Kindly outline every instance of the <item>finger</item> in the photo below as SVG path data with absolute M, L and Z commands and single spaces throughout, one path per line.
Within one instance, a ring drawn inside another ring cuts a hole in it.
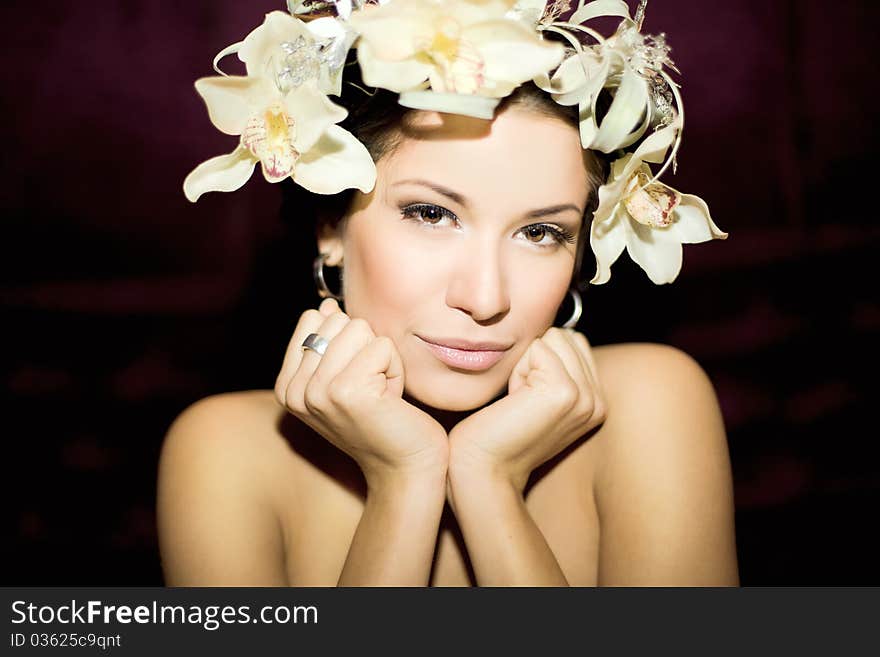
M 321 314 L 325 316 L 329 316 L 335 312 L 340 311 L 339 305 L 336 299 L 332 298 L 326 298 L 319 304 L 318 310 Z
M 329 298 L 322 301 L 317 310 L 313 309 L 306 310 L 301 316 L 286 349 L 285 356 L 280 373 L 276 379 L 276 396 L 283 405 L 283 393 L 298 368 L 303 356 L 302 343 L 307 335 L 317 332 L 321 325 L 324 318 L 340 309 L 335 299 Z
M 564 364 L 559 356 L 540 338 L 536 338 L 530 345 L 512 372 L 509 383 L 509 392 L 513 394 L 521 385 L 527 385 L 532 387 L 549 386 L 560 380 L 571 380 Z
M 578 332 L 573 329 L 566 329 L 569 336 L 584 370 L 590 380 L 590 384 L 597 395 L 602 395 L 602 390 L 593 367 L 588 360 L 588 352 L 584 350 L 582 342 L 578 338 Z
M 326 317 L 318 309 L 309 309 L 302 313 L 287 347 L 281 370 L 276 380 L 275 387 L 276 399 L 284 406 L 286 391 L 298 368 L 303 356 L 302 343 L 307 335 L 317 332 Z
M 371 342 L 376 337 L 366 320 L 359 318 L 350 320 L 330 342 L 324 355 L 320 359 L 317 368 L 312 375 L 312 379 L 325 385 L 329 385 L 333 380 L 351 361 L 357 353 Z
M 580 332 L 574 331 L 573 339 L 575 344 L 578 348 L 579 353 L 583 356 L 590 369 L 594 383 L 604 396 L 604 388 L 601 381 L 593 350 L 586 336 Z
M 398 349 L 392 340 L 386 336 L 378 336 L 372 340 L 354 356 L 347 366 L 333 380 L 341 389 L 356 390 L 360 388 L 371 392 L 378 396 L 386 393 L 401 398 L 404 387 L 404 368 Z
M 542 339 L 557 353 L 572 380 L 578 385 L 579 389 L 592 388 L 592 378 L 589 373 L 589 369 L 579 355 L 572 338 L 566 329 L 551 329 L 545 333 Z
M 302 357 L 293 378 L 294 381 L 301 381 L 303 386 L 307 384 L 322 360 L 323 356 L 311 349 L 305 349 L 301 347 Z M 349 316 L 339 311 L 326 317 L 319 327 L 313 332 L 331 343 L 334 339 L 351 320 Z

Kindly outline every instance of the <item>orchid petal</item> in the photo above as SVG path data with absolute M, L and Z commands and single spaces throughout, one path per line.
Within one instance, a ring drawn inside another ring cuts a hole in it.
M 681 194 L 681 202 L 675 211 L 675 222 L 668 228 L 681 243 L 700 243 L 715 239 L 724 239 L 728 238 L 728 233 L 719 229 L 711 219 L 708 207 L 702 199 L 693 195 Z
M 212 158 L 198 165 L 186 178 L 183 185 L 184 193 L 189 201 L 194 202 L 203 194 L 210 191 L 217 191 L 230 192 L 238 189 L 248 181 L 252 174 L 257 161 L 246 148 L 240 146 L 231 153 Z
M 507 11 L 505 15 L 506 18 L 518 20 L 525 22 L 533 30 L 543 16 L 546 6 L 546 0 L 519 0 L 514 7 Z
M 494 20 L 482 22 L 466 28 L 462 31 L 462 40 L 475 44 L 483 58 L 485 67 L 484 75 L 491 80 L 507 81 L 520 84 L 559 65 L 566 52 L 561 44 L 540 39 L 533 30 L 521 23 L 508 20 Z
M 647 137 L 639 146 L 633 154 L 634 159 L 645 162 L 658 163 L 662 162 L 665 158 L 666 151 L 675 139 L 677 131 L 680 130 L 681 122 L 677 119 L 670 124 L 656 131 Z
M 447 93 L 425 90 L 427 91 L 414 91 L 401 93 L 398 100 L 399 104 L 408 108 L 457 114 L 484 119 L 493 119 L 494 111 L 501 99 L 469 94 Z
M 637 129 L 630 133 L 631 134 L 618 145 L 622 149 L 630 146 L 641 138 L 647 130 L 651 122 L 652 116 L 652 112 L 646 111 L 645 110 L 642 122 Z
M 591 148 L 607 153 L 611 153 L 618 148 L 636 127 L 643 113 L 647 110 L 648 94 L 647 82 L 633 70 L 627 66 L 607 114 L 603 119 Z
M 284 106 L 289 116 L 293 117 L 295 124 L 295 134 L 294 147 L 301 153 L 308 151 L 314 146 L 328 127 L 345 119 L 348 113 L 346 109 L 334 103 L 324 94 L 319 91 L 310 82 L 299 86 L 288 93 L 284 100 Z
M 607 67 L 603 67 L 601 71 L 601 76 L 593 80 L 586 86 L 582 90 L 583 95 L 579 103 L 579 130 L 582 148 L 586 149 L 591 148 L 598 134 L 599 128 L 596 118 L 596 111 L 599 94 L 604 84 L 604 77 L 607 71 Z
M 238 135 L 243 132 L 254 106 L 263 104 L 269 95 L 268 85 L 263 79 L 241 76 L 214 76 L 199 79 L 195 83 L 195 88 L 205 101 L 211 121 L 220 131 L 230 135 Z
M 644 162 L 658 163 L 663 161 L 670 146 L 675 139 L 681 123 L 677 120 L 671 124 L 654 132 L 646 138 L 631 155 L 626 156 L 626 167 L 620 172 L 620 177 L 630 177 L 640 168 L 646 170 L 650 179 L 654 177 L 650 169 Z
M 453 17 L 464 25 L 470 25 L 484 21 L 500 19 L 509 20 L 504 17 L 516 4 L 516 0 L 441 0 L 437 2 L 431 2 L 431 4 L 444 5 L 444 14 Z
M 293 177 L 294 181 L 310 191 L 320 194 L 335 194 L 349 188 L 356 188 L 367 194 L 374 188 L 376 177 L 376 167 L 366 147 L 348 131 L 336 125 L 331 125 L 312 149 L 304 154 L 297 163 Z
M 600 16 L 615 16 L 630 19 L 628 5 L 622 0 L 595 0 L 581 7 L 569 17 L 569 22 L 574 23 L 583 23 Z
M 432 22 L 430 14 L 426 16 L 425 10 L 411 3 L 392 3 L 388 5 L 354 12 L 348 22 L 360 35 L 359 48 L 366 42 L 372 46 L 377 57 L 384 61 L 399 61 L 413 56 L 417 51 L 417 44 L 431 40 L 433 36 Z
M 596 210 L 593 215 L 593 223 L 602 223 L 615 214 L 621 205 L 623 190 L 627 180 L 623 178 L 614 178 L 613 172 L 609 182 L 607 182 L 599 187 L 598 192 L 599 203 Z M 616 165 L 621 161 L 619 160 L 614 164 Z
M 549 93 L 552 91 L 552 85 L 551 78 L 548 70 L 540 73 L 532 79 L 532 82 L 540 89 Z
M 345 23 L 328 16 L 310 21 L 307 25 L 308 30 L 320 41 L 330 40 L 329 60 L 326 66 L 321 67 L 320 89 L 326 93 L 341 96 L 343 71 L 347 55 L 353 43 L 357 38 L 357 33 Z
M 347 21 L 350 17 L 353 9 L 352 4 L 352 0 L 334 0 L 333 3 L 335 5 L 338 16 Z
M 239 59 L 245 63 L 248 75 L 253 76 L 266 76 L 270 73 L 272 61 L 283 56 L 280 45 L 285 42 L 292 42 L 301 36 L 310 41 L 314 40 L 305 24 L 300 20 L 285 12 L 279 11 L 272 11 L 266 15 L 263 24 L 253 30 L 244 40 L 238 51 Z
M 589 149 L 598 132 L 598 126 L 595 119 L 595 109 L 592 103 L 583 102 L 579 104 L 579 132 L 582 148 Z
M 653 228 L 640 224 L 624 213 L 622 218 L 626 225 L 626 248 L 630 256 L 646 273 L 652 282 L 656 284 L 672 283 L 679 273 L 682 265 L 682 247 L 675 235 L 663 228 Z
M 358 59 L 364 83 L 370 86 L 379 87 L 393 91 L 400 92 L 419 87 L 426 80 L 433 69 L 432 65 L 424 63 L 413 58 L 393 62 L 380 60 L 375 56 L 372 46 L 367 42 L 360 40 L 357 51 Z
M 590 284 L 603 284 L 609 280 L 611 274 L 610 269 L 624 250 L 626 241 L 624 221 L 624 217 L 618 212 L 607 222 L 601 223 L 594 220 L 591 225 L 590 244 L 596 260 L 597 270 Z
M 562 105 L 572 105 L 581 102 L 591 102 L 593 97 L 602 89 L 606 80 L 609 66 L 607 58 L 600 59 L 591 51 L 585 51 L 581 54 L 569 57 L 562 62 L 553 75 L 549 89 L 544 89 L 552 94 L 556 102 Z M 585 75 L 585 65 L 589 74 Z

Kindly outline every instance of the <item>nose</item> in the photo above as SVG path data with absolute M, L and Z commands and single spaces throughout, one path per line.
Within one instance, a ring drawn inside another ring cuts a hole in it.
M 488 238 L 483 241 L 472 239 L 469 245 L 463 245 L 454 262 L 446 297 L 447 305 L 467 313 L 478 323 L 492 323 L 501 319 L 510 310 L 510 300 L 503 255 L 497 244 L 490 245 Z

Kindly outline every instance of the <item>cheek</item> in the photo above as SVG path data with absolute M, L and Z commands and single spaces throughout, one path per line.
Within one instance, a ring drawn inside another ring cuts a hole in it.
M 366 318 L 377 333 L 392 336 L 409 323 L 408 319 L 413 316 L 420 303 L 430 296 L 429 283 L 433 278 L 426 264 L 424 245 L 415 244 L 412 236 L 398 226 L 384 226 L 382 230 L 369 230 L 369 220 L 354 234 L 346 252 L 346 308 L 350 315 Z
M 528 267 L 515 268 L 511 282 L 511 306 L 522 325 L 521 335 L 531 335 L 538 337 L 552 325 L 560 306 L 564 300 L 571 282 L 571 265 L 566 260 L 543 264 L 531 261 Z

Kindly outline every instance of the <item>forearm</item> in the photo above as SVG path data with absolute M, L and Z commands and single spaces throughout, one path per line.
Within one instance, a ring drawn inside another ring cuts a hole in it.
M 429 580 L 440 520 L 445 500 L 445 471 L 409 477 L 370 481 L 363 513 L 353 538 L 337 586 L 427 586 Z
M 568 582 L 548 544 L 526 508 L 522 494 L 510 480 L 476 472 L 450 471 L 449 482 L 450 501 L 463 535 L 469 557 L 479 586 L 568 586 Z

